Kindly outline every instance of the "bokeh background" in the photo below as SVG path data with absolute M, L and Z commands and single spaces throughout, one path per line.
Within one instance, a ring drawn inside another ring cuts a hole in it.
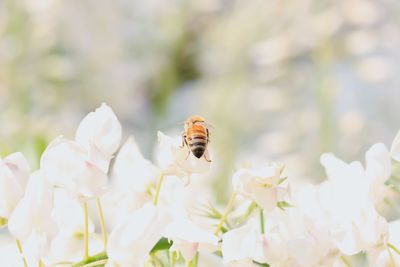
M 318 182 L 325 176 L 318 159 L 321 153 L 331 151 L 346 160 L 363 159 L 365 150 L 375 142 L 382 141 L 389 146 L 400 126 L 400 2 L 396 0 L 284 0 L 276 1 L 254 0 L 250 1 L 204 0 L 199 1 L 173 0 L 37 0 L 0 0 L 0 156 L 19 150 L 27 154 L 33 166 L 38 166 L 38 159 L 46 144 L 60 133 L 72 138 L 79 122 L 85 114 L 105 102 L 113 108 L 123 125 L 125 137 L 132 133 L 147 157 L 152 158 L 158 130 L 178 134 L 186 117 L 193 114 L 202 114 L 214 127 L 212 134 L 212 147 L 217 168 L 210 182 L 217 193 L 217 202 L 227 198 L 230 176 L 239 162 L 253 158 L 284 162 L 290 178 Z

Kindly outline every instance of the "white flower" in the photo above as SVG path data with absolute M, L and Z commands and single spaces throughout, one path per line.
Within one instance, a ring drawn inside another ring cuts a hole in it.
M 265 235 L 263 235 L 261 244 L 262 252 L 257 259 L 261 262 L 266 262 L 273 266 L 299 266 L 303 267 L 314 266 L 332 266 L 332 263 L 338 255 L 337 250 L 331 241 L 328 230 L 323 225 L 319 225 L 318 219 L 311 218 L 301 209 L 297 207 L 292 207 L 283 211 L 277 210 L 269 214 L 269 218 L 266 219 L 265 230 Z
M 52 215 L 53 220 L 55 221 L 58 227 L 58 231 L 56 235 L 52 240 L 51 245 L 49 257 L 50 262 L 70 261 L 77 262 L 83 258 L 84 244 L 83 236 L 84 234 L 84 215 L 83 208 L 80 202 L 70 196 L 67 191 L 62 188 L 56 188 L 54 191 L 54 205 Z M 89 253 L 92 255 L 100 252 L 103 248 L 102 242 L 97 238 L 90 238 L 89 245 Z M 94 232 L 94 225 L 89 217 L 89 232 L 90 234 Z
M 139 192 L 143 192 L 147 190 L 150 183 L 157 181 L 160 175 L 160 170 L 151 162 L 143 157 L 132 135 L 121 148 L 115 160 L 112 171 L 113 185 L 113 189 L 120 193 L 127 192 L 132 193 L 132 191 Z
M 390 154 L 385 145 L 381 143 L 379 143 L 372 146 L 366 153 L 366 170 L 365 170 L 367 178 L 370 182 L 369 189 L 369 197 L 374 203 L 376 205 L 382 202 L 385 196 L 388 187 L 384 184 L 391 174 L 391 165 Z
M 113 155 L 118 148 L 121 138 L 121 125 L 112 110 L 104 104 L 93 112 L 91 112 L 83 119 L 78 128 L 76 134 L 76 142 L 60 137 L 51 142 L 43 153 L 40 164 L 47 178 L 54 184 L 65 188 L 72 194 L 84 201 L 88 199 L 100 196 L 105 190 L 108 179 L 107 174 L 110 161 Z
M 259 236 L 259 232 L 255 229 L 259 226 L 255 220 L 250 220 L 244 225 L 240 227 L 227 232 L 223 234 L 222 239 L 222 244 L 221 249 L 223 257 L 223 262 L 229 266 L 248 266 L 256 256 L 257 240 Z
M 390 150 L 391 157 L 395 160 L 399 162 L 400 160 L 400 131 L 398 131 L 398 132 L 392 143 L 391 148 L 391 152 Z
M 43 171 L 47 179 L 55 185 L 65 188 L 73 195 L 82 200 L 84 200 L 96 197 L 102 194 L 105 190 L 108 181 L 108 177 L 100 168 L 89 161 L 87 153 L 84 148 L 75 142 L 66 139 L 62 137 L 58 137 L 48 145 L 42 156 L 40 164 Z
M 29 256 L 37 260 L 42 259 L 48 252 L 50 242 L 56 231 L 56 227 L 55 222 L 51 219 L 51 214 L 53 206 L 53 190 L 51 186 L 39 171 L 32 173 L 27 185 L 25 194 L 14 210 L 9 219 L 8 227 L 10 232 L 15 238 L 24 242 L 24 249 Z
M 174 219 L 172 223 L 168 225 L 165 235 L 168 239 L 173 240 L 173 244 L 170 250 L 175 251 L 181 252 L 186 261 L 191 261 L 198 251 L 206 252 L 211 253 L 218 249 L 218 239 L 212 232 L 202 228 L 198 226 L 189 219 L 183 216 Z
M 147 204 L 130 215 L 125 221 L 120 223 L 110 234 L 107 249 L 109 260 L 106 266 L 143 266 L 144 263 L 153 247 L 159 240 L 163 236 L 166 226 L 170 221 L 169 213 L 162 209 L 151 204 Z
M 164 175 L 174 175 L 180 177 L 187 177 L 193 174 L 200 174 L 205 173 L 209 170 L 211 162 L 208 161 L 203 157 L 199 159 L 194 156 L 186 145 L 182 145 L 182 137 L 178 137 L 172 138 L 166 135 L 159 131 L 158 134 L 159 145 L 158 156 L 158 162 L 161 169 Z
M 281 175 L 283 168 L 282 166 L 275 164 L 266 164 L 259 167 L 253 164 L 235 172 L 232 179 L 233 186 L 235 191 L 255 201 L 258 205 L 267 210 L 271 210 L 275 208 L 278 202 L 284 199 L 287 194 L 287 189 L 280 185 L 281 181 Z
M 198 266 L 201 267 L 209 267 L 207 266 L 214 267 L 223 267 L 225 266 L 222 261 L 222 259 L 218 256 L 214 254 L 206 253 L 199 253 L 199 259 Z
M 53 196 L 54 200 L 53 201 L 54 205 L 52 213 L 52 217 L 57 224 L 59 229 L 63 231 L 72 235 L 79 233 L 83 233 L 84 229 L 84 213 L 83 208 L 80 202 L 70 196 L 67 191 L 62 188 L 55 188 Z M 94 226 L 89 217 L 89 232 L 94 232 Z
M 49 262 L 53 263 L 65 261 L 78 262 L 84 257 L 84 214 L 82 206 L 77 200 L 72 198 L 63 188 L 57 188 L 54 193 L 54 206 L 52 216 L 53 220 L 57 223 L 58 231 L 52 240 L 48 257 Z M 98 253 L 104 249 L 102 241 L 93 234 L 95 229 L 94 225 L 89 217 L 89 224 L 88 228 L 89 236 L 89 255 L 93 255 Z
M 368 260 L 369 266 L 379 267 L 383 267 L 392 266 L 395 264 L 394 266 L 398 266 L 400 262 L 400 255 L 394 251 L 385 244 L 384 246 L 378 247 L 369 251 L 368 252 Z M 395 246 L 398 250 L 400 247 L 400 220 L 396 220 L 389 223 L 389 238 L 388 243 Z
M 76 132 L 75 140 L 89 152 L 90 160 L 100 167 L 107 174 L 109 162 L 113 155 L 117 150 L 121 142 L 122 130 L 121 125 L 116 116 L 110 107 L 103 103 L 102 105 L 93 112 L 90 112 L 81 122 Z
M 287 240 L 284 239 L 284 235 L 280 232 L 278 227 L 271 228 L 273 229 L 268 229 L 266 235 L 259 235 L 258 239 L 257 248 L 257 252 L 254 257 L 257 262 L 263 263 L 267 263 L 273 266 L 280 266 L 284 265 L 288 262 L 289 256 L 287 244 Z M 298 247 L 299 251 L 298 253 L 302 253 L 302 247 Z
M 28 179 L 30 173 L 30 169 L 26 160 L 22 154 L 18 152 L 11 154 L 2 160 L 0 158 L 0 217 L 6 219 L 8 218 L 20 199 L 23 197 L 24 192 Z
M 347 164 L 336 158 L 331 154 L 322 155 L 321 162 L 326 169 L 329 180 L 319 186 L 319 199 L 323 208 L 326 212 L 326 221 L 330 224 L 329 229 L 332 235 L 333 240 L 340 251 L 347 255 L 352 255 L 364 250 L 368 250 L 385 242 L 387 238 L 387 223 L 385 219 L 376 212 L 375 208 L 376 204 L 383 198 L 382 193 L 384 190 L 384 182 L 389 178 L 390 172 L 390 166 L 388 153 L 383 144 L 375 144 L 366 154 L 366 166 L 365 170 L 359 162 L 354 162 Z
M 121 148 L 117 155 L 112 169 L 111 176 L 112 178 L 109 193 L 104 196 L 103 201 L 104 210 L 108 223 L 106 224 L 112 226 L 116 224 L 127 216 L 153 199 L 150 190 L 160 176 L 160 170 L 148 160 L 143 157 L 133 137 L 130 137 Z

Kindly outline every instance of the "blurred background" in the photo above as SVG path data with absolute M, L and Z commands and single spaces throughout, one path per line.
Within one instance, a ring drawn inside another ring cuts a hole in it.
M 180 134 L 185 117 L 194 114 L 203 115 L 214 127 L 212 134 L 212 148 L 217 168 L 210 182 L 218 193 L 218 202 L 227 198 L 231 174 L 239 162 L 252 158 L 283 162 L 290 178 L 315 182 L 321 181 L 325 176 L 318 159 L 321 153 L 331 151 L 346 160 L 363 160 L 365 151 L 374 143 L 382 140 L 389 147 L 400 125 L 400 2 L 396 0 L 288 0 L 272 1 L 258 0 L 248 1 L 206 0 L 196 1 L 174 0 L 85 0 L 0 0 L 0 153 L 2 157 L 16 150 L 23 151 L 29 157 L 32 166 L 37 167 L 39 157 L 46 144 L 59 134 L 72 138 L 81 118 L 104 102 L 113 108 L 122 123 L 125 137 L 134 134 L 146 157 L 152 158 L 158 130 L 173 134 Z

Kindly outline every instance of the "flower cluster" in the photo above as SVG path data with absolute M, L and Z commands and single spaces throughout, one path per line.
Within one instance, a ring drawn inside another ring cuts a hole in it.
M 120 267 L 161 266 L 246 266 L 296 267 L 351 266 L 352 256 L 364 252 L 369 266 L 396 266 L 400 260 L 400 223 L 396 221 L 389 222 L 379 212 L 378 208 L 383 203 L 388 190 L 388 181 L 392 173 L 391 155 L 395 162 L 400 159 L 400 134 L 394 141 L 390 153 L 383 143 L 374 144 L 366 153 L 364 166 L 359 162 L 346 163 L 331 154 L 321 155 L 321 164 L 325 167 L 327 179 L 318 185 L 306 184 L 293 186 L 284 174 L 284 166 L 277 163 L 246 163 L 233 174 L 231 198 L 223 210 L 210 204 L 193 206 L 188 205 L 193 194 L 189 185 L 191 176 L 206 174 L 212 163 L 203 158 L 197 159 L 182 143 L 181 137 L 170 137 L 158 132 L 157 164 L 144 158 L 132 136 L 120 147 L 122 132 L 120 123 L 111 108 L 104 104 L 83 118 L 72 141 L 61 136 L 52 141 L 41 156 L 39 169 L 32 172 L 22 153 L 14 153 L 0 160 L 0 219 L 15 241 L 0 248 L 0 256 L 7 266 L 97 266 Z M 96 203 L 97 213 L 91 212 Z

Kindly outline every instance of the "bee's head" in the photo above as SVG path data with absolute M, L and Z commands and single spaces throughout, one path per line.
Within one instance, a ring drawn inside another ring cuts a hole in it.
M 205 123 L 205 119 L 203 117 L 196 115 L 194 115 L 190 117 L 185 121 L 185 127 L 190 127 L 197 123 Z
M 184 122 L 184 128 L 186 132 L 187 130 L 195 125 L 200 125 L 208 129 L 211 128 L 213 128 L 213 126 L 206 122 L 204 118 L 200 116 L 196 115 L 194 115 L 190 117 Z
M 190 117 L 187 120 L 187 122 L 189 122 L 193 124 L 200 122 L 202 123 L 206 121 L 205 120 L 203 117 L 196 115 L 194 115 Z

